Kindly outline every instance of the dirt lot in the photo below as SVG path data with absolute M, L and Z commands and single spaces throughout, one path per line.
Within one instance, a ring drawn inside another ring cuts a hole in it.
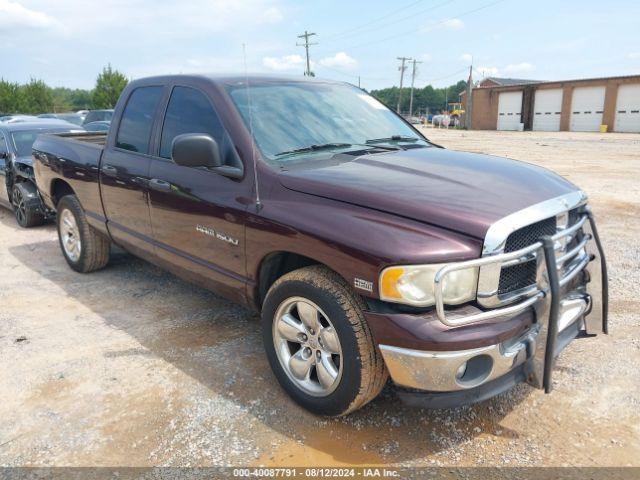
M 110 268 L 90 275 L 72 273 L 60 254 L 54 226 L 21 231 L 7 210 L 0 211 L 0 465 L 104 465 L 327 465 L 331 464 L 448 465 L 581 465 L 640 465 L 640 215 L 640 135 L 545 133 L 470 132 L 427 130 L 433 140 L 452 149 L 470 150 L 528 160 L 553 169 L 586 189 L 597 216 L 609 260 L 611 281 L 611 336 L 573 342 L 561 356 L 555 375 L 555 390 L 550 396 L 523 386 L 478 406 L 436 412 L 405 408 L 390 390 L 359 412 L 336 421 L 315 417 L 298 408 L 277 386 L 263 354 L 256 315 L 120 252 L 115 254 Z

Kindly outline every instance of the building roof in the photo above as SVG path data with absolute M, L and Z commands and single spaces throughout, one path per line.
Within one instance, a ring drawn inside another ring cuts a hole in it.
M 499 86 L 504 86 L 519 85 L 528 84 L 541 83 L 544 81 L 536 80 L 524 79 L 508 78 L 490 77 L 486 77 L 479 83 L 483 83 L 485 81 L 491 81 L 495 83 Z

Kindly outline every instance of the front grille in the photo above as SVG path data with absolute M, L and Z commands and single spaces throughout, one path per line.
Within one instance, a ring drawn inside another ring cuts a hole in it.
M 505 253 L 511 252 L 522 249 L 538 241 L 542 237 L 548 235 L 554 235 L 557 229 L 556 222 L 556 218 L 552 217 L 521 228 L 511 233 L 507 239 L 505 246 Z M 498 288 L 498 294 L 500 295 L 516 291 L 533 285 L 536 281 L 536 275 L 537 261 L 534 259 L 531 261 L 508 267 L 502 268 Z

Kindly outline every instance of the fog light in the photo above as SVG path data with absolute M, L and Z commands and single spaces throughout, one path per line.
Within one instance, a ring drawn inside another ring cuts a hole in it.
M 456 379 L 460 381 L 465 374 L 467 369 L 467 362 L 463 362 L 458 368 L 456 372 Z
M 481 384 L 488 378 L 491 373 L 493 366 L 493 358 L 485 354 L 480 354 L 471 358 L 458 367 L 456 371 L 455 377 L 457 384 L 464 388 L 472 388 Z

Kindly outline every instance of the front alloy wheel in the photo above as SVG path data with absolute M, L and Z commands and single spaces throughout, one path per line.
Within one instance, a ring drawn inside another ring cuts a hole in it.
M 379 350 L 375 344 L 364 315 L 365 303 L 339 275 L 323 266 L 315 265 L 294 270 L 280 277 L 268 290 L 262 308 L 263 341 L 270 365 L 281 386 L 296 402 L 313 413 L 332 416 L 344 415 L 358 409 L 377 396 L 389 377 Z
M 333 325 L 325 313 L 313 301 L 300 297 L 291 297 L 282 302 L 277 310 L 273 324 L 273 337 L 275 350 L 282 367 L 291 380 L 302 390 L 313 396 L 326 396 L 334 391 L 340 380 L 342 372 L 342 351 L 337 333 Z

